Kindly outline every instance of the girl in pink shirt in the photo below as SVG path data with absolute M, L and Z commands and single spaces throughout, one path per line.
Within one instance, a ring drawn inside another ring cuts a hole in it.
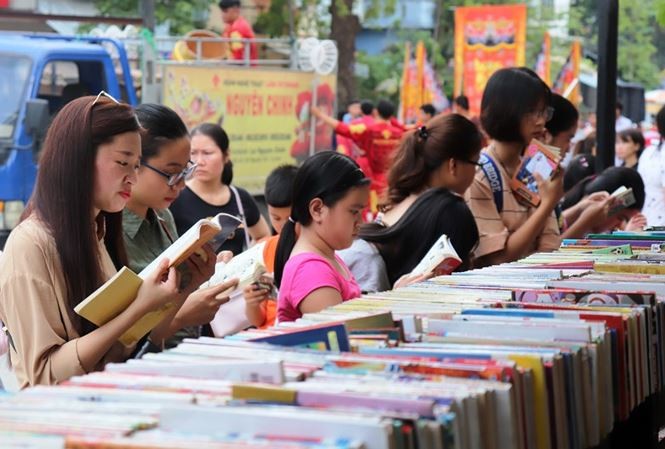
M 280 235 L 275 261 L 275 282 L 279 286 L 278 321 L 294 321 L 306 313 L 312 313 L 361 295 L 360 288 L 345 264 L 335 255 L 335 251 L 350 247 L 359 230 L 362 219 L 361 213 L 369 198 L 369 180 L 355 162 L 349 157 L 339 153 L 327 151 L 309 157 L 298 171 L 294 183 L 292 212 Z M 301 228 L 296 236 L 296 224 Z

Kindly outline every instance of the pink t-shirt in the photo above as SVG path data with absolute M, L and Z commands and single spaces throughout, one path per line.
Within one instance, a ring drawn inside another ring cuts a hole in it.
M 355 279 L 344 263 L 339 257 L 335 256 L 338 263 L 347 273 L 348 279 L 343 276 L 323 257 L 314 253 L 301 253 L 290 258 L 285 266 L 279 291 L 278 310 L 278 318 L 280 322 L 294 321 L 303 315 L 299 310 L 299 305 L 305 297 L 319 288 L 330 287 L 340 292 L 343 301 L 359 297 L 361 293 L 360 288 Z

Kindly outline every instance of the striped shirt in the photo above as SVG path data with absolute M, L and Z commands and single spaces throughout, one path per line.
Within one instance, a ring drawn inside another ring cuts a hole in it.
M 510 177 L 494 155 L 483 149 L 494 161 L 501 175 L 503 199 L 503 210 L 498 212 L 490 184 L 483 170 L 478 168 L 473 183 L 466 193 L 466 201 L 475 218 L 479 232 L 479 243 L 473 254 L 473 258 L 479 258 L 503 250 L 509 236 L 520 228 L 534 212 L 535 208 L 524 205 L 519 202 L 509 187 Z M 534 236 L 533 240 L 525 252 L 520 258 L 539 251 L 552 251 L 559 248 L 561 239 L 557 220 L 554 211 L 547 220 L 544 228 L 540 235 Z

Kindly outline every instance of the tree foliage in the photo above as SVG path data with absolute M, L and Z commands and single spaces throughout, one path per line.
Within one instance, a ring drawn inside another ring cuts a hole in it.
M 180 35 L 186 33 L 194 28 L 200 27 L 205 24 L 198 21 L 205 18 L 209 7 L 213 2 L 209 0 L 155 0 L 155 16 L 157 23 L 163 23 L 167 21 L 170 23 L 170 30 L 172 34 Z M 141 13 L 139 0 L 94 0 L 95 5 L 102 15 L 139 17 Z
M 658 83 L 659 61 L 656 44 L 662 45 L 657 38 L 662 35 L 662 29 L 658 31 L 657 13 L 665 15 L 665 0 L 619 0 L 618 50 L 618 57 L 617 64 L 619 77 L 627 81 L 642 83 L 648 89 L 655 87 Z M 599 29 L 597 12 L 598 2 L 603 0 L 577 0 L 571 5 L 570 24 L 570 34 L 583 38 L 583 46 L 595 55 L 598 50 L 598 33 Z M 665 61 L 661 60 L 660 65 Z

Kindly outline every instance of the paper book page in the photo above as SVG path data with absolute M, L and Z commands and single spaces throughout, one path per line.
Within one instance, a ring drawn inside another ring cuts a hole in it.
M 209 220 L 205 219 L 199 221 L 188 230 L 143 270 L 138 274 L 142 279 L 146 279 L 157 267 L 162 259 L 168 258 L 171 267 L 176 267 L 186 260 L 216 235 L 221 230 L 218 225 Z
M 265 245 L 265 241 L 255 245 L 246 251 L 234 257 L 227 263 L 219 263 L 216 265 L 215 272 L 208 283 L 204 284 L 206 287 L 218 285 L 234 278 L 239 279 L 238 289 L 241 289 L 255 281 L 266 272 L 265 266 L 263 260 L 263 252 Z
M 143 280 L 128 268 L 124 267 L 110 279 L 75 307 L 75 312 L 95 324 L 101 326 L 116 317 L 130 305 L 136 297 Z
M 435 243 L 426 254 L 424 257 L 412 271 L 412 275 L 432 273 L 449 259 L 452 259 L 446 268 L 453 267 L 448 272 L 448 273 L 452 272 L 455 268 L 461 264 L 461 260 L 452 245 L 447 235 L 443 234 Z

